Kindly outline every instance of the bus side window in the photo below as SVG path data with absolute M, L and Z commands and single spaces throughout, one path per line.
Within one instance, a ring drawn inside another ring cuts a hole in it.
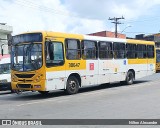
M 112 49 L 112 42 L 106 42 L 100 41 L 99 44 L 99 58 L 102 59 L 106 59 L 113 58 Z
M 148 45 L 147 48 L 147 57 L 150 58 L 154 58 L 154 46 L 152 45 Z
M 80 42 L 79 40 L 73 39 L 66 39 L 66 58 L 69 60 L 79 60 L 81 57 Z
M 55 66 L 59 66 L 64 64 L 64 57 L 63 48 L 63 44 L 60 42 L 46 42 L 46 46 L 45 44 L 46 48 L 46 66 L 49 67 Z
M 137 57 L 140 58 L 146 58 L 147 57 L 146 54 L 146 45 L 138 44 L 137 47 Z
M 124 59 L 125 57 L 125 44 L 123 43 L 114 42 L 113 44 L 114 52 L 114 58 L 117 59 Z
M 136 44 L 126 44 L 126 55 L 128 59 L 135 59 L 136 57 Z
M 97 42 L 95 41 L 83 40 L 82 43 L 82 58 L 85 59 L 96 59 L 97 57 Z

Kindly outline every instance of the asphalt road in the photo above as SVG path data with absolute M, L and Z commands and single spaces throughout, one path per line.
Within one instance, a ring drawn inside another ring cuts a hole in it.
M 12 94 L 8 91 L 4 91 L 0 92 L 0 118 L 3 119 L 160 119 L 160 72 L 151 76 L 147 77 L 135 81 L 135 84 L 128 86 L 121 85 L 118 83 L 116 84 L 97 86 L 85 88 L 80 89 L 79 93 L 74 95 L 67 95 L 62 91 L 54 91 L 45 96 L 40 94 L 37 92 L 25 92 L 20 95 Z M 122 126 L 123 128 L 128 127 L 126 126 Z

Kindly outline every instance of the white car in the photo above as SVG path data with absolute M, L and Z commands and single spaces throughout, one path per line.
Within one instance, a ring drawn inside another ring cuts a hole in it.
M 10 67 L 11 63 L 10 60 L 10 56 L 6 58 L 2 58 L 0 61 L 0 91 L 11 90 L 12 90 L 11 87 L 11 71 L 10 73 L 11 70 L 10 69 L 11 65 Z

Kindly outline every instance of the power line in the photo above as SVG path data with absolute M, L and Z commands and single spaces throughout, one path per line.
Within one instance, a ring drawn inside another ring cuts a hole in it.
M 65 11 L 59 10 L 46 6 L 43 5 L 38 3 L 39 2 L 34 2 L 30 0 L 23 1 L 19 0 L 16 0 L 16 4 L 19 5 L 34 9 L 35 10 L 41 11 L 42 12 L 46 12 L 53 13 L 59 15 L 68 16 L 77 18 L 81 18 L 81 16 L 79 15 L 75 15 L 74 13 L 72 14 Z M 115 22 L 111 22 L 115 24 L 115 37 L 117 37 L 117 25 L 119 24 L 123 24 L 117 21 L 121 19 L 124 19 L 124 17 L 119 18 L 113 17 L 115 18 L 109 18 L 109 20 L 113 20 Z M 140 21 L 136 20 L 130 20 L 127 22 L 125 22 L 126 25 L 126 23 L 141 22 L 150 21 L 154 19 L 158 19 L 158 17 L 153 17 L 153 19 L 148 19 L 150 18 L 147 19 L 147 18 L 143 20 L 138 20 Z M 92 19 L 92 20 L 96 18 L 85 18 L 88 19 Z M 139 33 L 137 32 L 129 32 L 132 33 Z M 2 17 L 1 14 L 0 17 Z
M 19 5 L 28 7 L 33 9 L 37 9 L 41 11 L 50 12 L 61 15 L 69 15 L 67 13 L 63 11 L 57 10 L 47 7 L 44 6 L 39 4 L 34 3 L 30 1 L 21 1 L 17 0 L 16 3 L 17 4 Z
M 123 24 L 118 21 L 121 19 L 126 19 L 122 16 L 121 18 L 116 18 L 118 17 L 110 18 L 110 16 L 108 20 L 113 20 L 115 22 L 110 22 L 115 24 L 115 38 L 117 38 L 117 25 L 119 24 Z
M 16 3 L 18 5 L 24 6 L 29 8 L 36 9 L 37 9 L 42 12 L 46 12 L 53 13 L 57 15 L 70 16 L 71 17 L 80 18 L 80 16 L 78 15 L 72 14 L 65 11 L 55 9 L 43 6 L 43 5 L 38 4 L 31 1 L 25 1 L 17 0 Z
M 160 19 L 160 16 L 153 16 L 155 17 L 143 18 L 143 20 L 136 20 L 132 19 L 127 21 L 126 23 L 130 23 L 139 22 L 146 22 Z
M 151 32 L 153 33 L 149 32 L 145 32 L 139 31 L 140 32 L 136 31 L 138 32 L 131 31 L 129 32 L 124 32 L 127 33 L 139 33 L 150 34 L 154 34 L 156 32 Z
M 16 0 L 16 4 L 27 7 L 34 9 L 37 9 L 38 7 L 39 11 L 46 12 L 48 12 L 53 13 L 58 15 L 69 16 L 76 18 L 80 18 L 82 16 L 75 14 L 77 15 L 69 13 L 68 13 L 64 11 L 55 9 L 48 7 L 46 7 L 40 4 L 38 4 L 35 2 L 29 1 L 31 0 L 26 1 Z M 147 18 L 142 20 L 129 20 L 125 23 L 143 22 L 150 21 L 153 21 L 153 19 L 159 19 L 160 17 L 158 18 L 159 17 L 154 17 L 150 19 Z M 97 20 L 97 18 L 87 18 L 85 19 L 90 19 L 94 20 L 93 19 Z

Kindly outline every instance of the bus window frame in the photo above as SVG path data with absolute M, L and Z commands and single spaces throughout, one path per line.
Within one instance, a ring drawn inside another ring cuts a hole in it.
M 136 52 L 137 48 L 137 44 L 131 43 L 126 43 L 126 57 L 128 59 L 137 59 L 137 50 Z M 128 57 L 128 48 L 127 47 L 129 45 L 135 45 L 135 50 L 129 50 L 130 51 L 134 52 L 135 56 L 136 57 L 132 58 Z
M 115 59 L 126 59 L 126 43 L 122 42 L 113 42 L 113 58 Z M 119 51 L 118 52 L 122 50 L 115 50 L 115 48 L 114 44 L 123 44 L 124 46 L 124 51 L 123 49 L 124 53 L 124 57 L 122 58 L 117 57 L 115 58 L 115 51 Z
M 68 60 L 81 60 L 82 56 L 82 52 L 81 41 L 78 39 L 70 38 L 66 38 L 65 41 L 65 58 Z M 76 51 L 80 52 L 80 54 L 79 59 L 69 59 L 67 56 L 67 50 L 78 50 Z M 68 49 L 67 46 L 68 41 L 67 43 L 68 40 L 73 40 L 77 41 L 77 45 L 79 42 L 79 49 Z
M 154 49 L 156 49 L 154 45 L 147 45 L 147 57 L 148 59 L 152 59 L 155 58 L 155 54 Z M 153 46 L 153 51 L 148 51 L 148 46 Z M 148 57 L 148 52 L 153 52 L 153 56 L 152 57 Z
M 44 50 L 46 50 L 45 53 L 45 67 L 50 68 L 61 66 L 64 66 L 65 62 L 65 59 L 64 54 L 65 56 L 64 52 L 65 54 L 64 50 L 64 46 L 63 42 L 57 41 L 51 41 L 53 40 L 47 41 L 46 39 L 45 43 L 44 47 L 45 46 Z M 63 58 L 63 63 L 60 65 L 55 65 L 47 66 L 46 60 L 47 58 L 47 54 L 46 54 L 48 50 L 45 48 L 47 48 L 46 45 L 48 43 L 52 43 L 55 42 L 62 44 L 62 48 Z
M 147 45 L 145 44 L 137 44 L 137 50 L 136 48 L 137 53 L 136 51 L 137 55 L 137 59 L 146 59 L 148 58 L 147 53 Z M 140 51 L 138 48 L 138 46 L 145 46 L 145 52 L 144 50 L 142 51 L 143 57 L 141 58 L 138 56 L 138 54 Z M 145 58 L 144 56 L 145 53 Z
M 112 60 L 114 58 L 113 55 L 113 42 L 111 41 L 98 41 L 98 58 L 101 60 Z M 100 47 L 100 43 L 106 43 L 111 44 L 111 50 L 110 50 L 112 57 L 108 58 L 100 58 L 100 50 L 101 52 Z
M 81 54 L 82 52 L 81 56 L 82 54 L 82 59 L 85 60 L 98 60 L 99 56 L 98 51 L 99 53 L 98 41 L 93 40 L 89 40 L 83 39 L 85 40 L 81 40 Z M 95 43 L 96 49 L 95 58 L 87 58 L 85 57 L 84 59 L 84 41 L 90 41 Z

